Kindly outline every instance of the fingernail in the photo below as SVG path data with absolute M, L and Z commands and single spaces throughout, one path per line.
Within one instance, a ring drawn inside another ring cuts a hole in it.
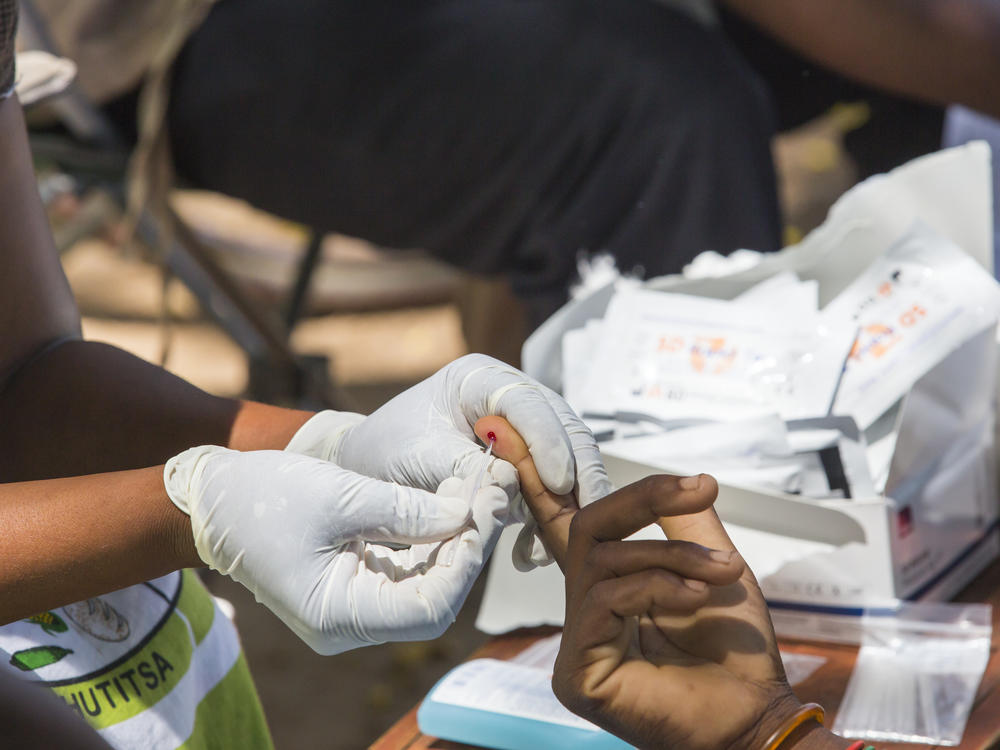
M 719 550 L 710 550 L 709 553 L 710 558 L 721 563 L 728 563 L 733 559 L 734 551 L 730 550 L 729 551 Z
M 697 475 L 695 476 L 689 476 L 680 478 L 678 483 L 681 488 L 685 490 L 697 490 L 701 483 L 701 475 Z
M 704 581 L 693 579 L 684 579 L 684 584 L 691 589 L 697 592 L 703 592 L 707 589 L 707 585 Z

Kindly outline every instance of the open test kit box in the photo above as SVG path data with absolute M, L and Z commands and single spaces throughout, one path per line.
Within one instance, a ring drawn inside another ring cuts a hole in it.
M 953 596 L 1000 553 L 1000 507 L 996 461 L 997 343 L 995 327 L 972 338 L 920 379 L 897 405 L 865 433 L 892 454 L 884 495 L 820 500 L 721 484 L 716 508 L 757 577 L 774 612 L 852 614 L 892 605 L 896 599 L 943 600 Z M 819 282 L 820 304 L 825 305 L 918 219 L 955 243 L 993 273 L 992 180 L 988 145 L 975 143 L 922 158 L 856 186 L 834 205 L 826 222 L 799 244 L 767 257 L 750 270 L 723 277 L 694 280 L 672 275 L 645 283 L 651 289 L 729 299 L 778 272 L 788 270 Z M 515 572 L 508 557 L 514 534 L 506 532 L 495 553 L 477 626 L 491 633 L 526 625 L 562 623 L 562 578 L 553 565 L 527 574 Z M 560 342 L 564 333 L 603 315 L 614 290 L 610 284 L 568 304 L 526 341 L 523 354 L 524 370 L 557 390 L 561 384 Z M 616 487 L 667 469 L 606 454 L 606 466 Z
M 771 608 L 840 614 L 861 614 L 860 610 L 890 606 L 895 599 L 945 600 L 956 593 L 1000 553 L 992 393 L 975 419 L 964 425 L 958 419 L 936 432 L 918 410 L 946 408 L 950 405 L 932 398 L 957 394 L 956 386 L 968 385 L 969 371 L 943 365 L 922 379 L 907 398 L 897 418 L 898 442 L 886 494 L 848 499 L 810 500 L 788 495 L 721 484 L 716 509 L 759 580 Z M 613 484 L 621 486 L 664 469 L 613 456 L 604 456 Z M 976 374 L 995 373 L 995 347 L 992 330 L 965 346 L 963 353 L 969 363 L 980 362 L 984 369 Z M 935 439 L 929 443 L 920 439 L 929 433 Z

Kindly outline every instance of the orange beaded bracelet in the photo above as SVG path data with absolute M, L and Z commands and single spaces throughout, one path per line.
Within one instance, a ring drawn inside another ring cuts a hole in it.
M 822 725 L 825 715 L 824 709 L 817 703 L 809 703 L 804 705 L 777 730 L 771 736 L 764 745 L 764 750 L 777 750 L 784 741 L 796 729 L 807 721 L 813 720 Z

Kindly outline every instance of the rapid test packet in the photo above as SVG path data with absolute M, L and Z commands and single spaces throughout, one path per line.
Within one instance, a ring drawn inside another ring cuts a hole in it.
M 731 420 L 778 414 L 787 419 L 826 415 L 837 384 L 841 365 L 857 332 L 851 323 L 835 318 L 823 318 L 799 296 L 778 297 L 765 304 L 759 300 L 724 300 L 638 289 L 621 291 L 612 298 L 603 321 L 595 333 L 596 347 L 589 358 L 585 382 L 573 382 L 573 404 L 586 414 L 640 413 L 661 420 Z
M 859 333 L 849 356 L 834 407 L 834 413 L 853 416 L 860 428 L 866 429 L 912 388 L 917 381 L 963 343 L 995 323 L 1000 312 L 1000 286 L 972 257 L 919 221 L 821 311 L 829 326 L 851 320 Z

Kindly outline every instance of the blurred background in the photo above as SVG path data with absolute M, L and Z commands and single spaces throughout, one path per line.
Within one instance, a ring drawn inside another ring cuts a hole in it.
M 516 362 L 525 327 L 503 279 L 465 275 L 416 253 L 392 253 L 345 236 L 325 236 L 308 314 L 295 327 L 289 340 L 296 353 L 323 356 L 343 407 L 367 413 L 458 356 L 475 349 Z M 441 675 L 486 640 L 473 626 L 483 581 L 478 582 L 456 624 L 436 642 L 383 645 L 325 658 L 315 655 L 240 586 L 216 574 L 205 573 L 212 591 L 234 603 L 237 622 L 278 749 L 307 746 L 346 750 L 365 747 L 422 698 Z M 133 243 L 123 244 L 122 213 L 101 187 L 76 184 L 40 157 L 37 170 L 67 274 L 82 311 L 86 337 L 115 344 L 155 363 L 166 350 L 165 367 L 205 389 L 226 396 L 245 395 L 249 382 L 247 355 L 204 311 L 193 294 L 176 278 L 165 277 L 162 266 Z M 178 190 L 171 198 L 188 221 L 209 243 L 258 308 L 271 311 L 286 295 L 309 238 L 305 230 L 218 194 Z M 787 240 L 793 241 L 820 222 L 831 202 L 856 181 L 857 168 L 843 150 L 842 135 L 867 116 L 864 103 L 838 107 L 827 115 L 775 140 L 774 155 L 779 171 Z
M 183 235 L 131 220 L 124 209 L 130 142 L 103 131 L 95 107 L 77 90 L 29 112 L 38 181 L 66 272 L 81 309 L 85 337 L 115 345 L 163 366 L 211 393 L 319 408 L 326 406 L 367 413 L 464 353 L 477 350 L 517 365 L 529 318 L 503 277 L 469 275 L 416 250 L 388 250 L 340 234 L 316 235 L 307 227 L 261 212 L 244 202 L 217 193 L 166 186 L 159 210 L 177 216 Z M 204 574 L 212 591 L 235 604 L 237 622 L 277 748 L 316 747 L 348 750 L 367 746 L 422 698 L 435 681 L 486 639 L 472 627 L 484 582 L 479 580 L 456 624 L 436 642 L 384 645 L 326 658 L 315 655 L 240 586 L 212 573 Z M 885 99 L 848 98 L 812 119 L 784 131 L 772 141 L 785 244 L 794 243 L 822 221 L 831 203 L 857 180 L 938 147 L 942 110 Z M 27 46 L 46 46 L 45 29 L 21 18 Z M 753 32 L 731 24 L 727 31 L 747 49 L 754 49 Z M 812 66 L 795 67 L 795 77 L 819 75 Z M 772 63 L 765 56 L 752 62 L 762 70 Z

